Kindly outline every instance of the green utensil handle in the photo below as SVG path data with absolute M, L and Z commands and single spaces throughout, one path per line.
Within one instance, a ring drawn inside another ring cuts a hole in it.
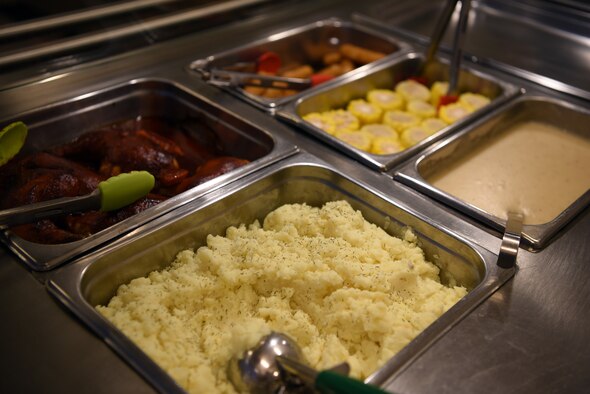
M 145 171 L 130 171 L 132 172 L 120 174 L 100 183 L 98 187 L 101 193 L 101 201 L 100 210 L 105 211 L 110 211 L 118 209 L 130 204 L 147 195 L 155 185 L 155 179 L 149 172 Z
M 103 211 L 110 211 L 122 208 L 134 202 L 148 194 L 155 184 L 155 179 L 148 171 L 131 171 L 133 172 L 120 174 L 100 183 L 97 190 L 87 195 L 75 197 L 66 197 L 4 210 L 0 210 L 0 229 L 16 225 L 34 222 L 45 218 L 77 212 L 99 209 Z
M 19 121 L 20 122 L 15 122 L 3 128 L 0 132 L 0 166 L 5 164 L 17 154 L 18 154 L 25 142 L 28 132 L 28 128 L 24 123 Z
M 369 385 L 361 381 L 327 370 L 318 373 L 315 383 L 315 387 L 322 393 L 339 394 L 385 394 L 386 392 L 375 386 Z

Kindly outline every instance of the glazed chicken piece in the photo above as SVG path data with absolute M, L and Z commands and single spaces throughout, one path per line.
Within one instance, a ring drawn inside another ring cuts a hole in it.
M 64 197 L 73 197 L 88 194 L 97 188 L 98 183 L 105 178 L 72 161 L 47 153 L 42 152 L 34 154 L 19 161 L 3 172 L 2 179 L 3 184 L 11 185 L 5 194 L 1 204 L 3 208 L 18 206 Z M 159 203 L 166 198 L 162 196 L 152 195 L 114 212 L 106 212 L 94 211 L 42 220 L 35 223 L 27 224 L 14 227 L 12 231 L 23 239 L 41 243 L 52 244 L 76 241 L 82 239 Z
M 194 175 L 186 179 L 177 186 L 176 193 L 180 193 L 193 187 L 231 171 L 248 163 L 250 161 L 233 157 L 223 156 L 217 158 L 213 158 L 197 168 Z
M 69 160 L 44 152 L 39 152 L 10 163 L 3 169 L 0 181 L 6 188 L 1 200 L 1 208 L 9 208 L 64 197 L 73 197 L 87 194 L 96 189 L 99 182 L 104 178 L 87 168 Z M 16 226 L 11 230 L 22 238 L 35 242 L 55 244 L 83 239 L 83 235 L 75 234 L 66 226 L 60 225 L 60 219 L 52 220 L 46 219 L 35 223 Z
M 156 195 L 150 195 L 137 201 L 136 202 L 114 212 L 108 212 L 94 211 L 77 214 L 68 215 L 64 220 L 67 226 L 72 233 L 85 237 L 103 230 L 117 223 L 135 215 L 158 204 L 166 199 L 165 197 Z
M 0 181 L 6 188 L 2 196 L 0 207 L 6 208 L 39 202 L 57 198 L 78 196 L 90 193 L 97 188 L 98 183 L 105 179 L 100 175 L 77 163 L 45 152 L 33 154 L 6 166 L 0 177 Z
M 157 182 L 167 186 L 178 184 L 189 175 L 188 170 L 181 168 L 176 157 L 185 155 L 183 150 L 174 142 L 158 134 L 143 129 L 134 131 L 124 130 L 99 130 L 85 134 L 71 143 L 54 149 L 53 152 L 58 155 L 84 162 L 93 168 L 97 168 L 99 173 L 107 178 L 118 174 L 135 170 L 143 170 L 148 171 L 155 177 Z
M 170 197 L 248 163 L 248 161 L 228 156 L 218 157 L 220 150 L 216 143 L 214 131 L 204 123 L 190 124 L 191 133 L 198 135 L 200 140 L 191 139 L 188 134 L 170 126 L 161 120 L 150 118 L 138 118 L 118 123 L 83 135 L 74 141 L 56 148 L 24 157 L 17 157 L 0 169 L 0 181 L 4 193 L 0 195 L 0 208 L 9 208 L 62 197 L 73 197 L 87 194 L 95 190 L 100 182 L 121 173 L 137 170 L 148 170 L 156 179 L 156 184 L 151 194 L 122 209 L 112 212 L 91 211 L 63 216 L 14 227 L 12 231 L 22 238 L 33 242 L 52 244 L 76 241 L 98 232 L 149 208 L 154 206 Z

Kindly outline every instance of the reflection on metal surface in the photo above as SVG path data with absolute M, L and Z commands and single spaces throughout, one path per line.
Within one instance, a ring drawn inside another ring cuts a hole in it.
M 63 74 L 54 75 L 43 79 L 38 81 L 39 84 L 48 83 L 61 79 L 71 74 L 69 73 L 61 73 Z
M 125 26 L 119 27 L 93 34 L 77 36 L 71 39 L 64 39 L 26 51 L 9 53 L 0 57 L 0 66 L 4 66 L 34 59 L 67 51 L 75 50 L 79 50 L 85 47 L 115 40 L 119 40 L 127 36 L 150 31 L 200 18 L 207 17 L 219 13 L 232 10 L 238 7 L 243 7 L 263 2 L 269 0 L 232 0 L 204 7 L 186 11 L 169 16 L 165 16 L 143 21 L 141 23 L 135 22 Z
M 136 0 L 134 1 L 124 2 L 60 15 L 56 16 L 39 19 L 24 23 L 10 25 L 6 27 L 0 28 L 0 39 L 4 39 L 8 37 L 28 33 L 34 33 L 39 34 L 41 30 L 53 28 L 63 28 L 68 24 L 78 23 L 90 20 L 117 15 L 118 14 L 132 11 L 136 11 L 143 8 L 169 3 L 179 0 Z

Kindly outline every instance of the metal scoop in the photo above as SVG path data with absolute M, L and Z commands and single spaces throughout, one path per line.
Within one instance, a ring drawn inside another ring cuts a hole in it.
M 276 362 L 276 356 L 284 356 L 299 360 L 303 359 L 302 352 L 295 342 L 285 335 L 274 332 L 262 338 L 253 348 L 245 351 L 243 355 L 232 359 L 228 367 L 228 376 L 230 380 L 240 392 L 261 393 L 281 393 L 285 392 L 287 384 L 284 380 L 283 374 Z
M 291 393 L 315 392 L 339 394 L 381 394 L 386 393 L 376 387 L 348 377 L 349 368 L 348 364 L 344 363 L 325 371 L 317 371 L 305 365 L 303 355 L 300 349 L 293 339 L 284 334 L 274 332 L 262 338 L 258 344 L 245 352 L 241 357 L 232 359 L 228 367 L 228 377 L 235 387 L 242 392 L 259 393 Z

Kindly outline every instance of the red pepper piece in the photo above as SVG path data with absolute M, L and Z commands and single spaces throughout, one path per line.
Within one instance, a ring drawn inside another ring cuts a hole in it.
M 408 78 L 409 80 L 413 80 L 417 82 L 422 84 L 423 85 L 428 86 L 428 81 L 426 77 L 417 76 L 413 76 Z
M 310 78 L 312 86 L 316 86 L 317 85 L 328 81 L 334 78 L 334 76 L 325 74 L 313 74 Z
M 258 57 L 257 62 L 257 72 L 264 72 L 272 74 L 276 74 L 281 66 L 281 60 L 278 54 L 268 51 Z
M 454 103 L 458 101 L 458 96 L 450 95 L 442 95 L 439 100 L 439 102 L 438 107 L 439 107 Z

